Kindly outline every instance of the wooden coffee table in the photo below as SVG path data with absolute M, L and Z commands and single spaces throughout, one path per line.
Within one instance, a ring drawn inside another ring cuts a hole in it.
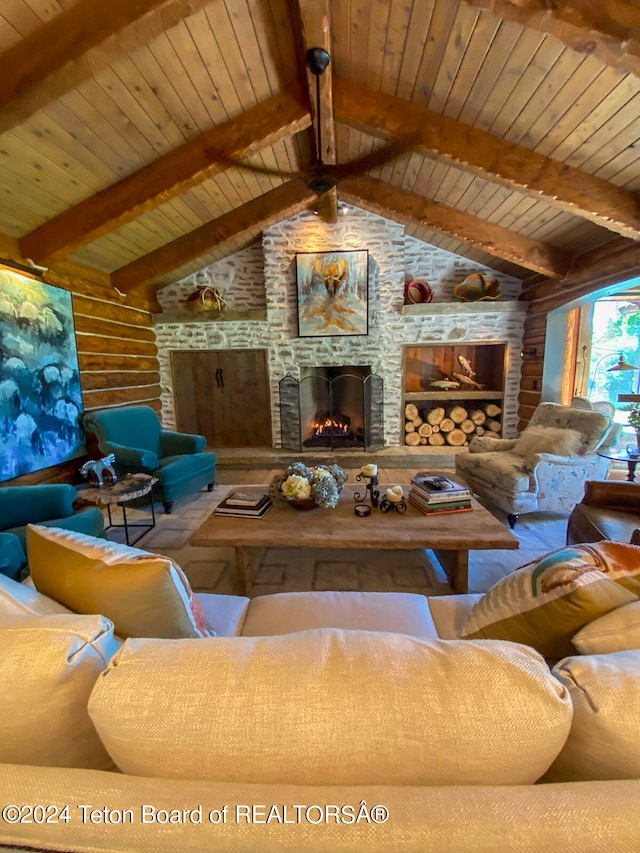
M 432 549 L 445 570 L 455 593 L 466 593 L 468 589 L 468 559 L 470 550 L 519 549 L 519 540 L 478 502 L 472 499 L 473 511 L 426 517 L 410 504 L 404 515 L 393 511 L 385 514 L 374 508 L 369 516 L 361 518 L 354 514 L 354 487 L 344 486 L 336 509 L 313 509 L 307 512 L 300 512 L 285 504 L 276 504 L 262 519 L 225 517 L 212 514 L 190 539 L 190 544 L 196 546 L 234 547 L 236 552 L 236 567 L 238 583 L 243 594 L 250 592 L 255 570 L 247 549 L 268 547 L 391 550 L 411 550 Z M 264 493 L 265 489 L 243 487 L 243 491 Z M 410 489 L 407 484 L 403 489 L 406 497 Z

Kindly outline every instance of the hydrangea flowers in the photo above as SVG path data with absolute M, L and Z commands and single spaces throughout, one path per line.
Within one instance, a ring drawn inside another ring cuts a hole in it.
M 312 500 L 319 506 L 325 508 L 333 508 L 337 505 L 339 494 L 347 478 L 347 473 L 337 465 L 326 465 L 308 466 L 299 461 L 288 466 L 283 473 L 276 476 L 272 481 L 269 488 L 269 493 L 274 502 L 285 500 Z

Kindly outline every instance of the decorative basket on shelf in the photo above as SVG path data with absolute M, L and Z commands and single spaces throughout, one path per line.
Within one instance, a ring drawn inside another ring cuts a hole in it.
M 427 281 L 420 279 L 413 279 L 405 284 L 405 304 L 409 305 L 414 304 L 425 304 L 431 302 L 433 298 L 433 292 Z
M 229 306 L 221 291 L 217 288 L 206 285 L 199 285 L 187 298 L 186 303 L 186 307 L 191 311 L 197 312 L 202 311 L 215 311 L 222 312 Z
M 501 294 L 500 284 L 492 273 L 481 273 L 475 272 L 466 277 L 464 281 L 454 287 L 454 295 L 462 301 L 469 302 L 499 299 Z

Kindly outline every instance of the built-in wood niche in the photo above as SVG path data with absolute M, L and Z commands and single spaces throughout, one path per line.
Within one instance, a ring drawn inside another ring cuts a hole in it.
M 209 447 L 268 447 L 272 446 L 271 415 L 268 374 L 267 350 L 258 349 L 214 351 L 208 350 L 184 351 L 172 351 L 171 356 L 177 430 L 205 435 Z
M 403 403 L 405 426 L 404 443 L 409 446 L 466 446 L 474 434 L 482 435 L 489 432 L 499 437 L 502 431 L 507 345 L 503 342 L 407 346 L 404 352 L 404 380 Z M 470 378 L 484 387 L 477 388 L 457 378 L 454 374 L 465 375 L 465 370 L 457 356 L 467 360 L 475 374 Z M 460 389 L 439 389 L 429 384 L 444 379 L 461 382 Z

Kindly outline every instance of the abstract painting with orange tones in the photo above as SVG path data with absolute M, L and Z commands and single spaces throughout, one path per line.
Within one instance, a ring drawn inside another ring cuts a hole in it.
M 300 337 L 317 337 L 345 335 L 368 335 L 368 250 L 306 253 L 296 254 L 298 310 L 298 333 Z

